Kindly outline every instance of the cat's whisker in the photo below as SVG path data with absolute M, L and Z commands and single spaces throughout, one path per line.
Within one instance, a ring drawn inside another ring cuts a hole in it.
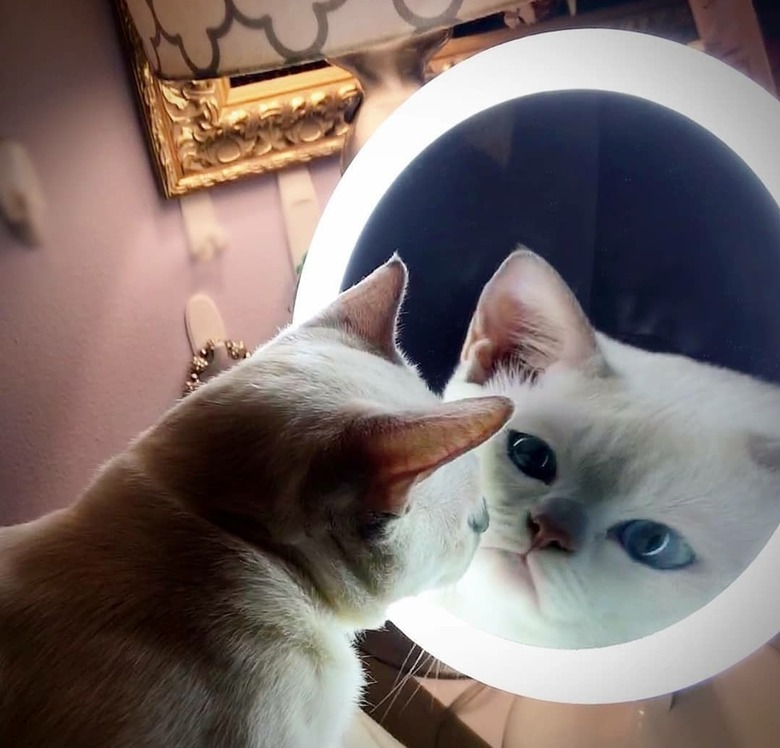
M 435 670 L 434 679 L 437 679 L 440 671 L 440 661 L 431 655 L 425 674 L 421 677 L 427 679 L 431 677 L 431 671 Z
M 405 709 L 406 709 L 418 692 L 422 687 L 422 685 L 419 680 L 415 680 L 414 688 L 413 688 L 412 692 L 406 702 L 402 705 L 398 711 L 400 715 Z
M 411 657 L 414 650 L 414 646 L 410 646 L 407 654 L 402 662 L 391 687 L 391 692 L 395 688 L 399 681 L 403 676 L 408 662 Z
M 421 678 L 427 677 L 427 675 L 417 679 L 417 675 L 413 670 L 407 679 L 415 678 L 415 683 L 412 692 L 407 700 L 399 710 L 399 714 L 410 704 L 412 700 L 417 694 L 422 687 Z M 427 673 L 430 673 L 431 667 L 439 667 L 439 662 L 431 655 L 426 653 L 429 659 Z
M 410 674 L 418 665 L 421 659 L 426 653 L 421 650 L 413 664 L 410 668 L 406 669 L 406 664 L 415 647 L 410 647 L 409 651 L 397 673 L 393 683 L 387 694 L 373 707 L 372 713 L 379 709 L 386 701 L 391 700 L 390 705 L 383 715 L 382 720 L 386 717 L 392 705 L 392 701 L 394 697 L 405 686 Z
M 439 680 L 441 676 L 441 668 L 442 664 L 440 660 L 436 659 L 433 662 L 435 672 L 433 676 L 434 680 Z M 435 704 L 435 696 L 433 692 L 431 692 L 431 706 L 433 707 Z
M 397 688 L 392 691 L 392 698 L 380 720 L 380 722 L 386 719 L 408 682 L 414 678 L 419 670 L 425 664 L 423 657 L 430 657 L 429 654 L 421 650 L 412 667 L 400 682 Z M 420 683 L 416 682 L 411 696 L 404 705 L 405 708 L 420 688 Z

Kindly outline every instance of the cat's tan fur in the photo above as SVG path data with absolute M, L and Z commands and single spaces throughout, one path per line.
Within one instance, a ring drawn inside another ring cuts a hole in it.
M 88 748 L 203 747 L 336 748 L 361 692 L 362 672 L 351 642 L 359 628 L 380 624 L 389 601 L 456 579 L 466 568 L 476 547 L 484 510 L 476 485 L 475 461 L 469 450 L 495 433 L 511 415 L 511 403 L 500 397 L 443 406 L 394 347 L 395 327 L 406 278 L 404 265 L 396 258 L 340 298 L 318 318 L 301 327 L 285 331 L 251 357 L 186 398 L 102 469 L 78 503 L 30 523 L 0 530 L 0 742 L 7 746 Z

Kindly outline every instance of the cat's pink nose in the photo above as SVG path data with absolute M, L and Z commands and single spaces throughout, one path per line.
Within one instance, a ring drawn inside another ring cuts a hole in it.
M 531 536 L 531 547 L 529 550 L 548 548 L 556 548 L 570 552 L 575 550 L 573 541 L 570 537 L 566 530 L 555 525 L 549 518 L 542 514 L 535 517 L 529 516 L 528 521 L 528 525 Z
M 566 499 L 557 498 L 548 501 L 528 514 L 527 525 L 531 538 L 531 545 L 528 552 L 536 549 L 555 548 L 569 552 L 576 551 L 584 530 L 585 516 L 582 507 L 576 502 Z

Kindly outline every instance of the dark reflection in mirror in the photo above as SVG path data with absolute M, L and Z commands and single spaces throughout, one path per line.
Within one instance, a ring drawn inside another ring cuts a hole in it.
M 765 188 L 735 154 L 712 135 L 677 114 L 640 99 L 596 92 L 568 92 L 527 97 L 484 112 L 439 139 L 411 164 L 383 198 L 361 236 L 342 284 L 349 287 L 398 250 L 410 269 L 410 282 L 400 342 L 432 386 L 450 398 L 493 392 L 511 395 L 518 407 L 510 429 L 481 449 L 482 489 L 491 510 L 492 523 L 469 574 L 443 597 L 453 611 L 491 632 L 531 644 L 561 647 L 602 646 L 641 637 L 681 619 L 717 595 L 751 562 L 780 522 L 780 395 L 776 386 L 736 375 L 738 371 L 767 382 L 780 383 L 780 210 Z M 538 254 L 509 256 L 520 243 Z

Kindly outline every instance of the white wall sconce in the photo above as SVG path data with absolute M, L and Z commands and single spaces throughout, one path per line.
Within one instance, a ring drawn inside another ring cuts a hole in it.
M 8 228 L 19 241 L 31 246 L 42 244 L 44 237 L 44 222 L 46 205 L 40 180 L 28 151 L 17 141 L 0 137 L 0 213 Z

